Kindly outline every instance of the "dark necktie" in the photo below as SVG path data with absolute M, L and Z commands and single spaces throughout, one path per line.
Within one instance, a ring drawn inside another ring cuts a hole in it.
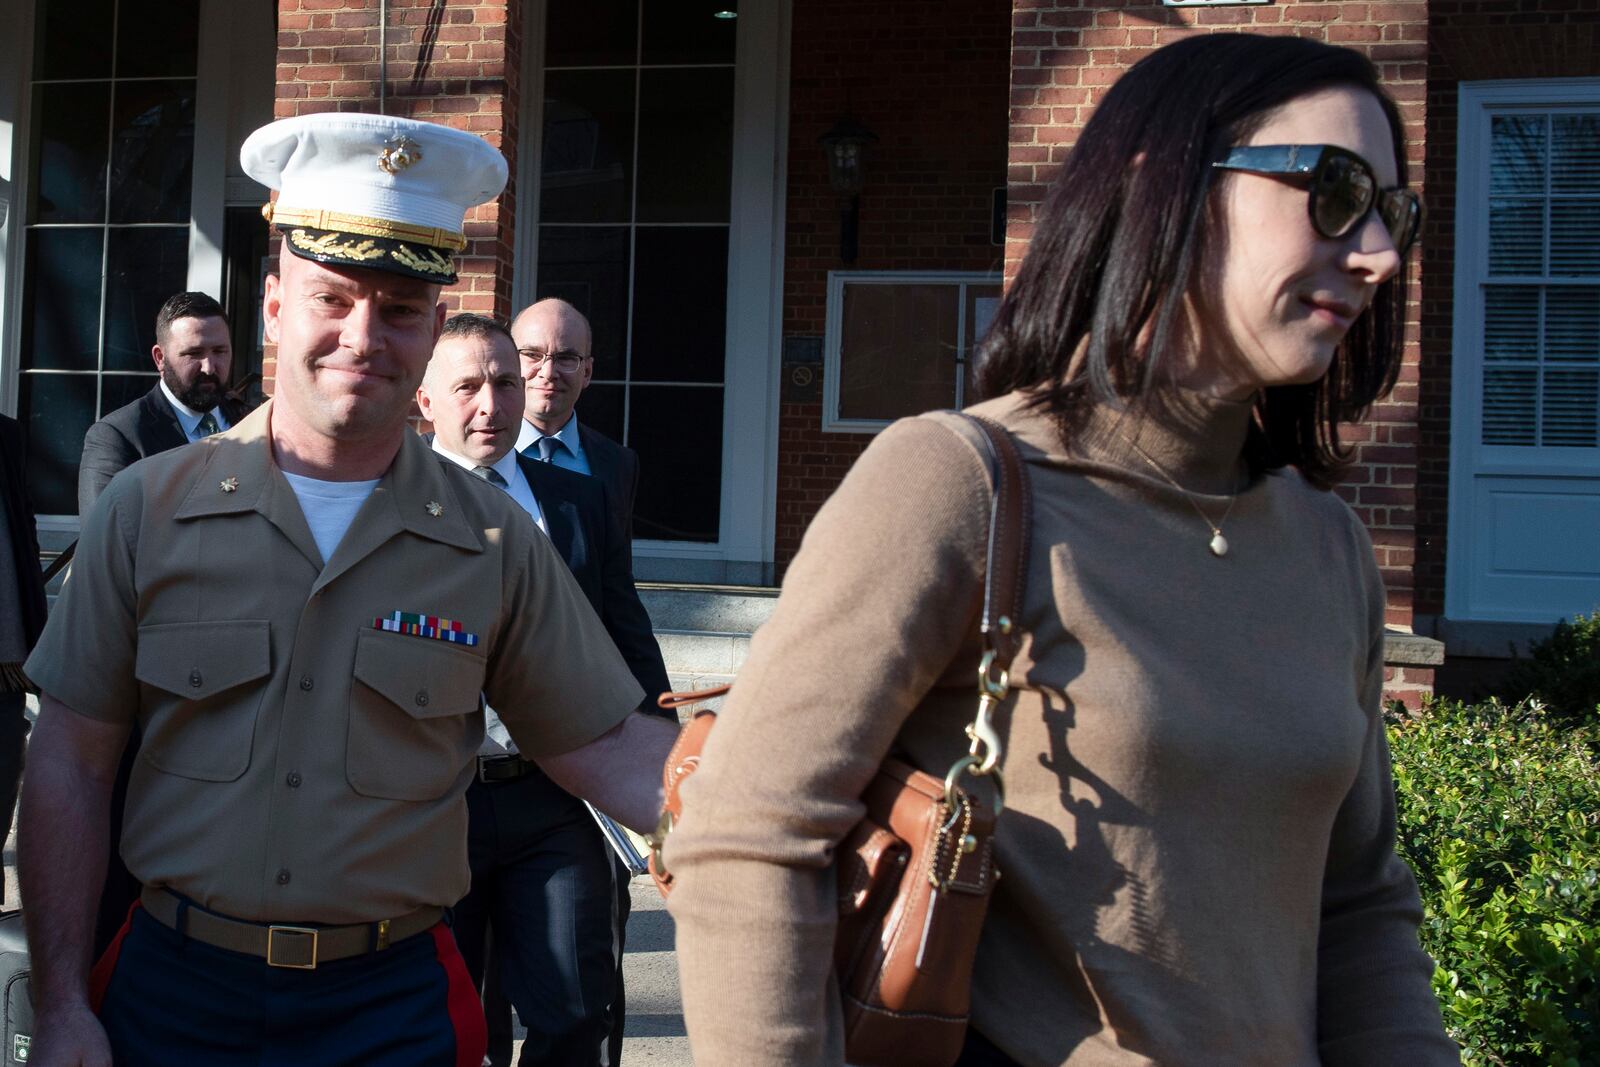
M 502 489 L 508 488 L 508 484 L 505 478 L 497 471 L 491 467 L 479 465 L 472 468 L 472 473 L 490 483 Z
M 540 462 L 551 463 L 557 449 L 566 450 L 565 442 L 557 437 L 548 436 L 539 438 L 537 443 Z
M 206 411 L 198 422 L 196 432 L 200 438 L 208 437 L 219 432 L 220 428 L 213 411 Z

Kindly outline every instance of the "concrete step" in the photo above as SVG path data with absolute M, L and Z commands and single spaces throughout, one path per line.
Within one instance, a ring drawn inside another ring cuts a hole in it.
M 769 618 L 779 591 L 770 587 L 701 585 L 640 582 L 638 586 L 642 602 L 650 615 L 672 684 L 678 689 L 703 688 L 731 681 L 748 653 L 751 635 Z

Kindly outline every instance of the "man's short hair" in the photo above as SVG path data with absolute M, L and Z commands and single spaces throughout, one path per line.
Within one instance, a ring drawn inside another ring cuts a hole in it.
M 155 322 L 156 344 L 165 346 L 170 335 L 171 324 L 177 320 L 187 318 L 219 318 L 226 322 L 226 316 L 223 308 L 217 300 L 203 292 L 187 291 L 174 294 L 166 300 L 158 311 Z
M 448 319 L 441 330 L 440 341 L 453 337 L 482 339 L 491 341 L 497 337 L 503 338 L 515 348 L 516 346 L 508 327 L 496 318 L 472 313 L 462 313 Z

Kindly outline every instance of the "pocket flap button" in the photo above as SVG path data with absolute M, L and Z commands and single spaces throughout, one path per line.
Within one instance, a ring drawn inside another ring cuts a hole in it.
M 427 690 L 423 689 L 418 691 L 415 697 L 415 703 L 419 706 L 427 706 L 429 702 L 429 696 Z
M 191 687 L 198 688 L 202 686 L 203 682 L 202 674 L 198 668 L 193 668 L 190 673 L 188 681 Z

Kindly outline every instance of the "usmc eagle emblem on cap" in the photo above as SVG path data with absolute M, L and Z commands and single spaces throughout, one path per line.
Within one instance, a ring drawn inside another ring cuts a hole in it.
M 377 162 L 377 166 L 386 173 L 393 175 L 411 166 L 422 158 L 420 145 L 405 135 L 397 135 L 386 142 Z

